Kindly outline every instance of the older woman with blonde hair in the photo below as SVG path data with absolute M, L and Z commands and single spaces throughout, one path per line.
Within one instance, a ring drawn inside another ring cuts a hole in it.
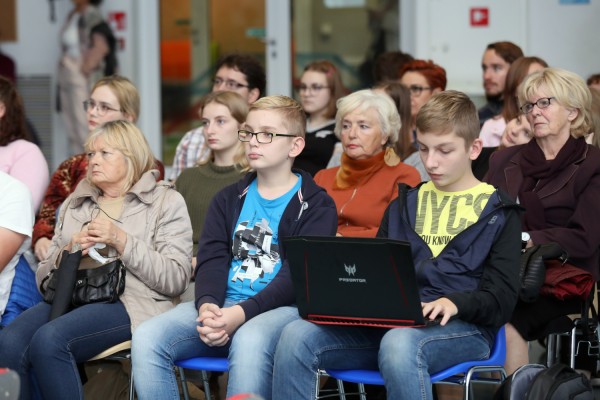
M 35 395 L 47 398 L 83 398 L 83 391 L 77 365 L 108 348 L 131 338 L 132 330 L 143 321 L 172 308 L 189 283 L 191 274 L 192 228 L 183 197 L 169 184 L 155 182 L 159 172 L 154 169 L 155 161 L 146 139 L 133 123 L 121 120 L 107 122 L 92 133 L 85 146 L 88 159 L 87 176 L 61 206 L 58 225 L 46 258 L 40 263 L 37 273 L 37 282 L 44 290 L 46 276 L 60 265 L 59 259 L 63 250 L 72 251 L 78 248 L 84 250 L 80 268 L 97 268 L 101 263 L 88 255 L 91 249 L 108 259 L 120 258 L 126 270 L 125 290 L 115 303 L 93 303 L 80 306 L 49 322 L 51 304 L 40 303 L 22 314 L 0 333 L 0 358 L 5 366 L 15 370 L 20 374 L 22 398 L 29 398 L 36 387 L 42 392 Z M 32 384 L 31 377 L 38 384 Z
M 88 159 L 86 153 L 80 153 L 69 158 L 61 163 L 52 176 L 40 208 L 34 227 L 32 241 L 36 255 L 40 261 L 47 257 L 56 222 L 56 214 L 60 205 L 75 189 L 80 181 L 87 177 Z M 105 122 L 116 120 L 126 120 L 135 123 L 138 119 L 140 111 L 140 100 L 138 91 L 131 81 L 125 77 L 117 75 L 113 75 L 98 80 L 92 89 L 90 98 L 83 102 L 82 107 L 79 112 L 86 114 L 89 133 Z M 159 160 L 155 160 L 156 167 L 160 172 L 159 178 L 163 179 L 164 171 L 163 165 Z
M 413 186 L 420 182 L 420 175 L 416 169 L 396 160 L 389 166 L 385 159 L 385 148 L 396 144 L 401 126 L 400 117 L 393 101 L 388 95 L 370 90 L 361 90 L 340 99 L 337 103 L 336 125 L 335 132 L 341 141 L 343 149 L 340 166 L 320 171 L 315 177 L 315 182 L 327 190 L 328 194 L 334 199 L 338 213 L 338 236 L 375 237 L 385 208 L 398 195 L 398 183 L 404 183 Z
M 600 258 L 600 210 L 597 206 L 597 200 L 600 196 L 600 149 L 586 144 L 584 136 L 591 131 L 591 94 L 582 78 L 572 72 L 555 68 L 546 68 L 527 77 L 518 91 L 520 107 L 532 128 L 533 139 L 529 143 L 508 148 L 494 153 L 491 158 L 487 181 L 505 191 L 525 208 L 522 223 L 523 238 L 528 247 L 551 242 L 558 243 L 569 255 L 570 272 L 579 271 L 581 280 L 576 291 L 560 293 L 543 289 L 536 301 L 530 302 L 519 301 L 506 330 L 507 338 L 507 372 L 511 373 L 520 366 L 529 362 L 527 341 L 534 340 L 544 336 L 549 322 L 557 317 L 580 311 L 581 304 L 591 285 L 600 278 L 599 262 Z

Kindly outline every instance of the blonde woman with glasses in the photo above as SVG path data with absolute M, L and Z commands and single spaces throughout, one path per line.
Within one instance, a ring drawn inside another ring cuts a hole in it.
M 88 166 L 88 160 L 85 153 L 80 153 L 62 162 L 52 176 L 35 223 L 32 241 L 37 259 L 42 260 L 46 258 L 55 227 L 57 211 L 61 204 L 75 189 L 80 181 L 86 177 Z M 79 112 L 85 113 L 89 132 L 107 122 L 117 120 L 126 120 L 132 122 L 136 122 L 139 116 L 140 102 L 138 91 L 130 80 L 122 76 L 114 75 L 100 79 L 94 86 L 90 98 L 84 101 Z M 158 179 L 162 179 L 164 175 L 164 168 L 160 160 L 155 160 L 156 166 L 160 173 Z

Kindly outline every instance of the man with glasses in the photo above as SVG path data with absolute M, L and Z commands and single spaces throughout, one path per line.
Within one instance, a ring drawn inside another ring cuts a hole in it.
M 487 102 L 483 107 L 478 110 L 480 125 L 482 127 L 485 121 L 501 114 L 503 107 L 503 96 L 507 74 L 511 64 L 518 58 L 523 57 L 523 53 L 520 47 L 513 43 L 508 41 L 502 41 L 489 44 L 484 53 L 481 64 L 483 77 L 483 85 Z
M 213 80 L 212 91 L 229 91 L 238 93 L 247 100 L 248 104 L 252 104 L 265 94 L 266 78 L 264 70 L 258 61 L 249 55 L 233 54 L 224 57 L 217 63 L 215 76 Z M 199 161 L 205 160 L 209 153 L 204 143 L 203 127 L 201 126 L 186 133 L 177 146 L 172 168 L 168 179 L 174 182 L 184 169 L 194 166 Z

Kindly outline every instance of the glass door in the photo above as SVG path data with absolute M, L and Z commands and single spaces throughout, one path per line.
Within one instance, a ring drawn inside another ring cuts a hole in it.
M 344 84 L 352 91 L 372 85 L 372 68 L 375 57 L 382 52 L 399 49 L 399 0 L 160 0 L 161 35 L 162 149 L 162 159 L 167 166 L 171 165 L 176 146 L 183 135 L 198 125 L 198 99 L 210 91 L 214 65 L 220 56 L 234 52 L 249 54 L 257 58 L 265 66 L 267 75 L 267 94 L 291 95 L 304 67 L 312 61 L 324 59 L 332 61 L 341 72 Z
M 215 64 L 222 55 L 233 53 L 241 53 L 253 55 L 265 66 L 265 0 L 160 0 L 161 31 L 160 36 L 161 58 L 162 138 L 162 159 L 166 166 L 171 166 L 177 144 L 186 132 L 198 126 L 199 99 L 211 90 Z

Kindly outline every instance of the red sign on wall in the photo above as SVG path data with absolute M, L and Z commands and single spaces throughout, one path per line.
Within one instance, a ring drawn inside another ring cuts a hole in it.
M 489 26 L 489 7 L 471 7 L 470 10 L 470 25 L 473 27 L 485 27 Z
M 121 11 L 116 11 L 114 12 L 109 12 L 109 22 L 114 31 L 122 31 L 126 30 L 126 13 Z

